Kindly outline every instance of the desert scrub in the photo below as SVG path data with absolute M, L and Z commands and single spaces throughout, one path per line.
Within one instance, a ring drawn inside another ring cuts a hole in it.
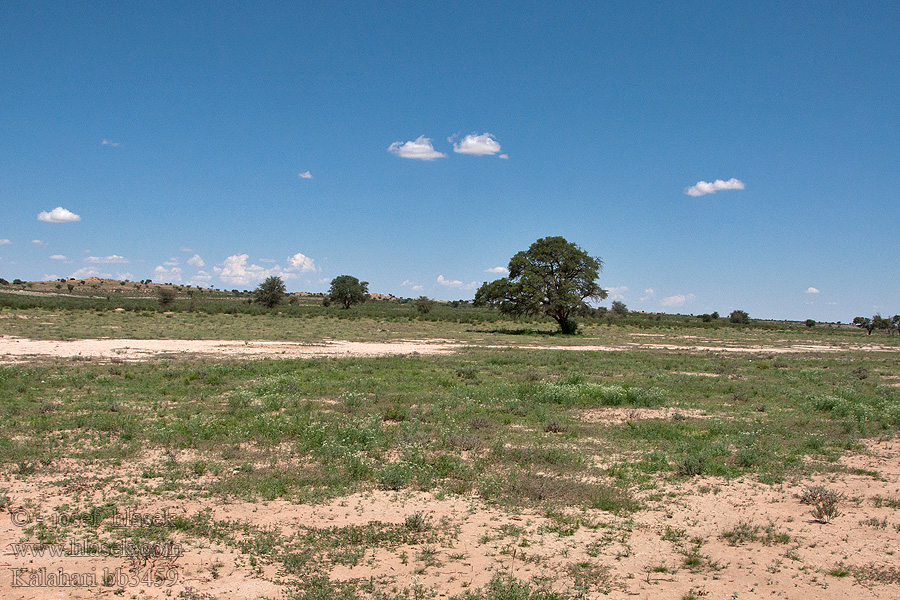
M 542 381 L 537 383 L 521 386 L 518 397 L 540 403 L 586 408 L 598 406 L 615 406 L 626 405 L 642 407 L 661 406 L 665 404 L 667 399 L 665 392 L 659 388 L 626 387 L 618 384 L 606 384 L 583 382 L 573 383 Z
M 815 520 L 825 524 L 841 515 L 839 508 L 839 503 L 844 499 L 844 495 L 820 485 L 806 487 L 800 496 L 800 503 L 812 506 L 811 514 Z

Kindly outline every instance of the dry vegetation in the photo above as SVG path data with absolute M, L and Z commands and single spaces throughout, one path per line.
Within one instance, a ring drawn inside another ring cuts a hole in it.
M 307 316 L 44 308 L 0 309 L 0 528 L 4 567 L 0 577 L 0 597 L 21 598 L 120 596 L 126 598 L 506 598 L 885 598 L 899 595 L 900 559 L 895 555 L 900 526 L 900 389 L 896 339 L 836 328 L 744 328 L 589 322 L 579 337 L 555 336 L 545 324 L 410 318 L 345 317 L 338 311 Z M 349 345 L 324 340 L 357 341 L 388 352 L 358 356 Z M 179 339 L 213 340 L 218 337 L 238 343 L 181 348 Z M 82 587 L 33 587 L 63 579 Z M 256 341 L 279 339 L 278 350 Z

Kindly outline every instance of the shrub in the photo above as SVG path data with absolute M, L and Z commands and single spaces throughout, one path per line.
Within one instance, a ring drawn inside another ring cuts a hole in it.
M 176 297 L 176 291 L 172 288 L 160 287 L 156 289 L 156 293 L 157 299 L 161 307 L 167 307 L 171 305 L 174 301 Z
M 740 310 L 734 310 L 729 316 L 729 322 L 736 324 L 749 324 L 749 316 L 747 312 Z
M 821 485 L 807 486 L 800 496 L 800 503 L 813 506 L 811 513 L 814 519 L 824 524 L 828 523 L 835 518 L 841 515 L 838 504 L 844 499 L 843 494 L 827 488 Z

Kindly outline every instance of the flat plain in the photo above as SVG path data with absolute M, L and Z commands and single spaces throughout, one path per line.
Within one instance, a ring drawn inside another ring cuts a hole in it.
M 587 322 L 578 336 L 556 336 L 550 323 L 480 319 L 385 318 L 346 311 L 298 315 L 33 308 L 0 309 L 0 563 L 0 596 L 12 598 L 390 598 L 886 598 L 900 595 L 900 439 L 900 337 L 837 326 L 776 325 L 751 327 L 664 321 Z

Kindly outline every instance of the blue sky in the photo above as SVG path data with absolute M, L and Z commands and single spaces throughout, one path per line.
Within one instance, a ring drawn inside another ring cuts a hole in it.
M 0 277 L 30 280 L 98 275 L 252 290 L 267 274 L 281 275 L 291 291 L 325 291 L 331 278 L 347 273 L 369 281 L 371 291 L 443 299 L 472 298 L 476 285 L 503 275 L 492 272 L 540 237 L 562 235 L 605 262 L 599 283 L 634 310 L 698 313 L 743 309 L 755 317 L 848 321 L 857 315 L 899 313 L 900 236 L 896 224 L 900 162 L 900 6 L 895 2 L 252 2 L 5 2 L 0 8 Z

